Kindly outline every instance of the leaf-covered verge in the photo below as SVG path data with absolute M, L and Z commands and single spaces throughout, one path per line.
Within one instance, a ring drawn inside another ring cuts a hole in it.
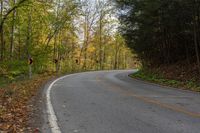
M 194 72 L 196 72 L 197 66 L 193 64 L 191 64 L 190 69 L 187 69 L 187 66 L 184 65 L 180 63 L 181 64 L 176 64 L 168 66 L 162 66 L 158 68 L 143 68 L 139 70 L 139 71 L 135 73 L 130 75 L 132 77 L 138 79 L 155 83 L 166 86 L 184 89 L 193 91 L 200 92 L 200 81 L 198 75 Z
M 36 95 L 38 91 L 44 83 L 52 77 L 50 74 L 40 74 L 42 75 L 37 75 L 32 78 L 33 79 L 20 81 L 14 83 L 8 84 L 3 87 L 0 87 L 0 132 L 12 132 L 17 133 L 27 131 L 27 125 L 30 112 L 32 107 L 29 104 L 29 100 Z

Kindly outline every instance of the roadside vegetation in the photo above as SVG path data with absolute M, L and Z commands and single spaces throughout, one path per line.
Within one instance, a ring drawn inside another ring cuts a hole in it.
M 194 79 L 184 80 L 185 81 L 177 79 L 173 77 L 167 77 L 159 71 L 153 70 L 152 71 L 148 69 L 149 70 L 142 69 L 140 70 L 139 71 L 135 73 L 130 75 L 130 77 L 141 80 L 147 81 L 158 84 L 171 87 L 182 89 L 189 90 L 193 91 L 200 92 L 200 86 L 199 82 Z
M 199 0 L 114 0 L 98 0 L 96 1 L 88 0 L 0 0 L 0 131 L 23 132 L 28 114 L 24 113 L 28 110 L 28 101 L 35 95 L 42 84 L 46 81 L 54 76 L 58 76 L 66 73 L 70 73 L 93 70 L 128 69 L 138 67 L 140 63 L 143 69 L 132 76 L 134 77 L 167 85 L 184 88 L 196 91 L 200 90 L 200 4 Z
M 42 84 L 47 80 L 51 78 L 55 75 L 58 76 L 63 74 L 70 73 L 93 70 L 125 69 L 135 65 L 132 62 L 134 57 L 130 49 L 126 46 L 124 38 L 119 33 L 117 29 L 119 22 L 115 16 L 115 11 L 116 9 L 111 1 L 96 1 L 96 3 L 90 0 L 28 0 L 1 0 L 0 3 L 0 131 L 23 132 L 23 126 L 26 122 L 28 101 L 35 95 Z
M 199 0 L 151 0 L 115 0 L 116 4 L 118 8 L 119 19 L 121 24 L 120 29 L 121 34 L 125 39 L 126 43 L 134 53 L 136 53 L 138 58 L 141 62 L 142 70 L 134 76 L 146 80 L 153 81 L 177 87 L 182 87 L 187 88 L 193 90 L 199 91 L 200 81 L 200 4 Z
M 21 81 L 14 82 L 3 86 L 4 87 L 0 87 L 0 131 L 9 132 L 9 133 L 22 132 L 32 132 L 38 129 L 33 129 L 29 127 L 28 122 L 30 118 L 30 113 L 33 109 L 33 105 L 30 105 L 30 101 L 33 97 L 37 95 L 39 89 L 41 89 L 48 80 L 52 78 L 52 74 L 50 74 L 46 73 L 46 74 L 35 75 L 31 78 L 33 79 L 28 79 Z

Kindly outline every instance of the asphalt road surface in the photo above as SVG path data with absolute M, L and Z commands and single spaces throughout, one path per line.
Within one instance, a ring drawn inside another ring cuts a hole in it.
M 89 72 L 72 75 L 60 79 L 51 84 L 47 91 L 47 105 L 48 119 L 51 126 L 50 130 L 54 133 L 132 133 L 200 133 L 200 94 L 198 93 L 170 88 L 157 85 L 133 79 L 128 76 L 129 74 L 134 72 L 134 70 L 122 70 L 120 71 L 111 71 Z

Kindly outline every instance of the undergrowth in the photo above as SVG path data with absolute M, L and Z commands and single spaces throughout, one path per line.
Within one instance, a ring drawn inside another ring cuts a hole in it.
M 152 83 L 157 83 L 159 84 L 168 86 L 173 87 L 179 88 L 186 89 L 194 91 L 200 92 L 200 86 L 198 82 L 197 82 L 193 79 L 185 81 L 181 81 L 173 79 L 165 78 L 165 76 L 164 75 L 153 72 L 146 70 L 143 69 L 139 70 L 139 71 L 135 73 L 130 75 L 132 77 L 137 79 L 141 79 L 147 81 L 154 82 Z

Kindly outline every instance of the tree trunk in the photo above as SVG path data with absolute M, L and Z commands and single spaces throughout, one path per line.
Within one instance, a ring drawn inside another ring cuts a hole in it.
M 16 10 L 16 8 L 13 12 L 12 19 L 12 24 L 11 31 L 11 35 L 10 42 L 11 40 L 10 45 L 10 58 L 13 59 L 14 49 L 14 36 L 15 24 Z M 13 2 L 14 6 L 16 2 L 14 1 L 16 0 L 13 0 Z
M 99 49 L 100 47 L 99 52 L 99 61 L 100 69 L 102 69 L 102 18 L 103 20 L 102 15 L 102 11 L 100 15 L 99 26 Z
M 3 25 L 0 25 L 0 33 L 1 41 L 0 39 L 1 43 L 0 47 L 1 46 L 0 60 L 4 61 L 3 60 L 4 52 L 4 32 Z M 1 0 L 1 23 L 3 20 L 3 8 L 4 6 L 3 7 L 3 3 L 4 5 L 3 0 Z
M 114 62 L 114 69 L 118 69 L 118 60 L 119 48 L 118 43 L 116 38 L 115 45 L 115 49 Z
M 197 29 L 198 25 L 197 27 L 197 20 L 196 19 L 197 15 L 196 17 L 197 13 L 196 10 L 197 12 L 196 7 L 196 0 L 194 0 L 193 11 L 193 20 L 194 18 L 193 23 L 193 28 L 194 40 L 195 50 L 197 62 L 199 75 L 200 73 L 200 64 L 199 49 L 198 42 L 197 33 Z
M 32 58 L 30 52 L 29 53 L 29 48 L 31 44 L 31 20 L 32 22 L 31 17 L 31 12 L 29 8 L 28 19 L 27 33 L 26 48 L 28 59 L 29 60 Z M 29 64 L 29 77 L 31 80 L 32 76 L 32 64 Z
M 197 62 L 199 74 L 200 74 L 200 63 L 199 50 L 197 38 L 196 25 L 194 21 L 194 31 L 193 29 L 194 35 L 194 40 L 195 50 Z
M 85 17 L 85 21 L 84 36 L 84 47 L 83 45 L 84 49 L 83 47 L 84 55 L 84 61 L 82 69 L 85 70 L 87 69 L 87 51 L 89 43 L 89 25 L 88 27 L 89 23 L 89 19 L 87 15 Z

